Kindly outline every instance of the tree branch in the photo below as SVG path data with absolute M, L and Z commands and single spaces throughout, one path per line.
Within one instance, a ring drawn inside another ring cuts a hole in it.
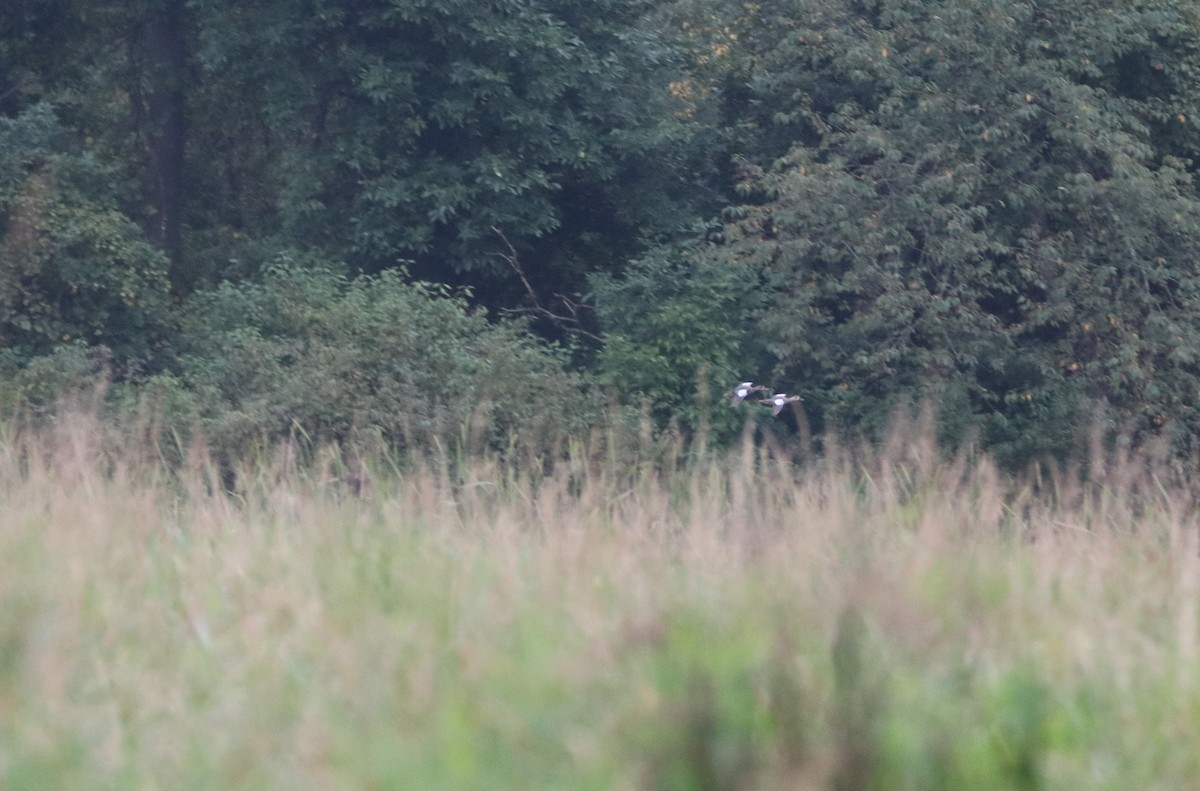
M 580 310 L 589 307 L 581 303 L 574 302 L 564 295 L 556 295 L 562 303 L 569 315 L 563 315 L 553 312 L 542 304 L 535 290 L 523 271 L 515 248 L 500 229 L 491 225 L 491 229 L 502 241 L 509 252 L 496 254 L 506 261 L 520 279 L 533 306 L 527 312 L 546 318 L 566 331 L 589 339 L 602 344 L 603 338 L 583 328 L 580 318 Z

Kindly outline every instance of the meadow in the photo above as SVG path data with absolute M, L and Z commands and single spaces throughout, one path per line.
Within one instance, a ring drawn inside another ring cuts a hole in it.
M 897 430 L 886 445 L 870 450 L 828 448 L 819 459 L 748 441 L 729 454 L 628 466 L 593 448 L 573 447 L 554 465 L 508 464 L 496 455 L 371 462 L 369 483 L 354 491 L 332 451 L 301 465 L 283 451 L 244 465 L 232 490 L 200 448 L 174 469 L 136 441 L 114 439 L 89 418 L 67 416 L 49 429 L 0 433 L 0 787 L 7 789 L 937 789 L 1183 789 L 1200 779 L 1199 519 L 1187 478 L 1169 465 L 1111 449 L 1097 449 L 1086 470 L 1045 468 L 1016 478 L 1000 473 L 983 455 L 942 456 L 920 426 Z

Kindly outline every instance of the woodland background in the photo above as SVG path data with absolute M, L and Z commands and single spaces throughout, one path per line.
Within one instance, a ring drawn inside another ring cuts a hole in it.
M 108 382 L 104 409 L 116 418 L 151 408 L 159 424 L 182 434 L 200 430 L 222 454 L 291 436 L 409 448 L 471 432 L 494 445 L 583 432 L 640 409 L 643 428 L 727 441 L 741 431 L 747 411 L 731 411 L 719 394 L 746 377 L 804 395 L 803 411 L 779 421 L 751 411 L 769 432 L 877 436 L 899 406 L 935 402 L 943 442 L 978 437 L 1006 465 L 1079 454 L 1096 426 L 1187 450 L 1200 420 L 1200 199 L 1195 178 L 1200 140 L 1200 9 L 1190 0 L 877 0 L 683 0 L 266 0 L 250 4 L 225 0 L 7 0 L 0 9 L 0 410 L 36 421 L 62 397 Z

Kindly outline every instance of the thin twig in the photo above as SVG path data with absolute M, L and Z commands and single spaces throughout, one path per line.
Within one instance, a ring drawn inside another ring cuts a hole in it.
M 603 343 L 603 338 L 583 328 L 579 315 L 580 309 L 587 306 L 572 301 L 563 295 L 557 295 L 570 315 L 560 315 L 543 306 L 532 285 L 524 273 L 519 261 L 518 255 L 514 247 L 502 231 L 493 225 L 490 229 L 503 241 L 509 253 L 496 253 L 506 261 L 520 279 L 533 305 L 530 312 L 548 319 L 569 332 L 585 337 L 598 343 Z

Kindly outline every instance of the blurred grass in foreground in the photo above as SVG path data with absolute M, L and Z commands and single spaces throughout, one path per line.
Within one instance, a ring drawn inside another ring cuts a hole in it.
M 6 789 L 818 789 L 1181 789 L 1200 778 L 1197 510 L 1186 482 L 1137 459 L 1093 459 L 1091 473 L 1007 479 L 983 459 L 941 461 L 922 430 L 901 431 L 876 454 L 830 452 L 820 461 L 795 466 L 754 448 L 677 471 L 620 471 L 579 451 L 548 474 L 509 467 L 493 459 L 375 469 L 361 497 L 352 496 L 328 464 L 307 469 L 267 460 L 242 470 L 233 495 L 201 455 L 172 475 L 82 418 L 64 418 L 53 431 L 0 436 L 0 786 Z

